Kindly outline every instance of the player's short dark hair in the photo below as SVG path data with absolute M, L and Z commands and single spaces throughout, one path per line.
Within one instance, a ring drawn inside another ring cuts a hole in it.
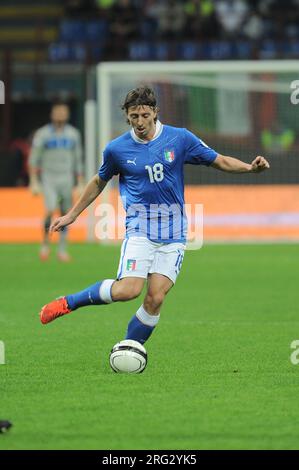
M 149 106 L 153 108 L 157 108 L 157 100 L 154 91 L 151 87 L 147 86 L 143 86 L 135 88 L 129 91 L 121 108 L 127 112 L 130 107 L 141 106 Z
M 129 91 L 126 96 L 124 102 L 120 108 L 128 113 L 128 109 L 131 107 L 142 106 L 148 106 L 157 111 L 157 101 L 154 90 L 150 87 L 145 85 L 146 86 L 141 86 L 136 88 Z M 157 116 L 154 121 L 157 122 Z

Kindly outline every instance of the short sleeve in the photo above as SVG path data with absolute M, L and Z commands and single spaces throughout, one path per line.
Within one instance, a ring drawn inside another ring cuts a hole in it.
M 185 130 L 185 158 L 184 163 L 188 164 L 199 165 L 204 165 L 209 166 L 216 158 L 218 154 L 217 152 L 205 144 L 202 140 L 186 129 Z
M 98 173 L 100 178 L 105 181 L 109 181 L 113 176 L 118 174 L 119 172 L 115 164 L 115 163 L 112 152 L 107 146 L 103 153 L 103 162 L 100 168 Z

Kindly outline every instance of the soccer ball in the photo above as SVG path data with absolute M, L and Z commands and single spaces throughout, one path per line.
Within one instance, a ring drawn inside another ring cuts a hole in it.
M 134 340 L 123 340 L 114 345 L 110 353 L 110 365 L 114 372 L 121 373 L 139 373 L 143 372 L 147 364 L 147 354 L 146 350 L 143 345 L 138 342 Z

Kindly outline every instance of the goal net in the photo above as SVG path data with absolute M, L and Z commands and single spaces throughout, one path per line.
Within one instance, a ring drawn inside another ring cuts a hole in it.
M 187 196 L 202 202 L 205 207 L 206 240 L 299 239 L 299 211 L 293 199 L 299 197 L 297 187 L 299 168 L 298 145 L 299 125 L 296 86 L 299 76 L 299 66 L 297 61 L 258 61 L 216 62 L 206 62 L 102 63 L 97 68 L 97 92 L 100 158 L 105 145 L 111 140 L 129 129 L 124 114 L 120 107 L 128 91 L 142 84 L 151 85 L 155 90 L 160 108 L 159 117 L 162 123 L 189 129 L 219 153 L 236 157 L 250 163 L 256 155 L 263 155 L 270 160 L 271 170 L 258 175 L 248 174 L 228 174 L 204 167 L 185 166 L 185 180 Z M 115 183 L 111 183 L 109 191 L 113 193 Z

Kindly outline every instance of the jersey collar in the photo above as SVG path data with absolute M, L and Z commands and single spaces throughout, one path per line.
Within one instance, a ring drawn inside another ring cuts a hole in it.
M 155 140 L 161 135 L 163 129 L 163 125 L 158 119 L 156 123 L 156 128 L 155 133 L 153 137 L 154 138 L 149 141 L 147 141 L 139 138 L 134 131 L 133 127 L 130 132 L 131 134 L 131 136 L 135 142 L 143 144 L 147 144 Z

